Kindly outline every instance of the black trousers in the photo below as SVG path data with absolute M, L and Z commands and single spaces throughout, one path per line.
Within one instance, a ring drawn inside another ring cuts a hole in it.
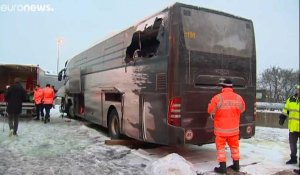
M 40 118 L 40 113 L 42 117 L 44 116 L 43 111 L 43 104 L 35 104 L 36 108 L 36 112 L 37 118 Z
M 10 130 L 13 130 L 13 134 L 17 134 L 19 119 L 19 115 L 21 114 L 18 114 L 8 113 L 8 122 Z
M 45 119 L 49 119 L 50 117 L 50 111 L 53 106 L 52 104 L 44 104 L 45 112 L 46 110 Z
M 44 118 L 44 104 L 41 104 L 40 113 L 42 118 L 43 116 Z
M 300 141 L 300 132 L 289 132 L 289 142 L 290 146 L 291 154 L 290 156 L 292 157 L 296 157 L 297 155 L 297 146 L 298 138 Z M 299 158 L 300 160 L 300 155 Z

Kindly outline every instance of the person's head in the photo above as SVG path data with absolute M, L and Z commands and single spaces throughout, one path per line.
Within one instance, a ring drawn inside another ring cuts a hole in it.
M 227 78 L 222 82 L 218 84 L 220 85 L 224 88 L 228 87 L 231 88 L 233 87 L 233 83 L 232 83 L 231 79 Z
M 297 91 L 296 91 L 299 97 L 300 95 L 300 84 L 296 85 L 296 87 Z
M 50 84 L 46 84 L 46 87 L 50 87 Z
M 38 84 L 36 84 L 35 89 L 41 88 L 40 87 L 40 85 Z

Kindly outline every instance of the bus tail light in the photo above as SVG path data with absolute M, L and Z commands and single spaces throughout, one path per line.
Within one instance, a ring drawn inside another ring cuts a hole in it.
M 177 97 L 175 97 L 171 99 L 169 103 L 168 119 L 168 123 L 171 125 L 177 126 L 181 126 L 181 98 Z

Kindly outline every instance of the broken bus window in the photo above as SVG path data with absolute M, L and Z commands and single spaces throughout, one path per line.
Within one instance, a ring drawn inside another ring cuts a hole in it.
M 131 43 L 127 48 L 126 52 L 126 56 L 125 60 L 126 62 L 127 63 L 134 60 L 134 58 L 139 57 L 151 57 L 155 55 L 157 50 L 160 43 L 157 39 L 158 34 L 160 28 L 162 24 L 162 18 L 160 18 L 156 17 L 152 25 L 148 26 L 148 22 L 144 27 L 143 31 L 137 30 L 133 35 Z

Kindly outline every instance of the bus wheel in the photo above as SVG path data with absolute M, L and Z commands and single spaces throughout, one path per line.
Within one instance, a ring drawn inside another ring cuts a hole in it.
M 113 139 L 120 139 L 121 137 L 120 129 L 120 125 L 117 111 L 116 110 L 112 110 L 110 113 L 109 118 L 109 135 L 113 141 Z

